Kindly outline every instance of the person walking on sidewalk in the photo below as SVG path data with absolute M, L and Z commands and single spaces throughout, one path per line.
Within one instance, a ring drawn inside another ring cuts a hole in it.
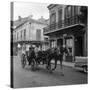
M 63 57 L 64 53 L 68 53 L 68 50 L 65 46 L 64 44 L 62 47 L 61 45 L 59 49 L 60 51 L 60 59 L 59 57 L 60 61 L 61 73 L 61 75 L 64 75 L 64 71 L 62 63 L 63 61 Z
M 59 57 L 60 61 L 61 74 L 64 75 L 64 72 L 62 64 L 63 60 L 64 50 L 63 46 L 60 46 L 60 59 Z

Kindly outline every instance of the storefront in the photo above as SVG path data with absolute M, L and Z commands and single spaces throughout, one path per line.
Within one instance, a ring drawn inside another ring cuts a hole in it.
M 74 62 L 74 40 L 73 36 L 67 36 L 65 39 L 65 45 L 67 48 L 69 52 L 69 53 L 65 55 L 66 59 L 65 57 L 66 61 L 72 62 L 73 60 Z
M 75 30 L 71 30 L 67 32 L 69 33 L 53 33 L 50 37 L 50 47 L 59 47 L 65 45 L 67 48 L 69 52 L 68 54 L 64 54 L 64 60 L 68 62 L 74 62 L 75 60 L 75 56 L 84 56 L 84 49 L 85 51 L 84 47 L 84 43 L 85 39 L 84 40 L 85 33 L 86 32 L 81 29 L 81 30 L 76 29 L 76 32 Z

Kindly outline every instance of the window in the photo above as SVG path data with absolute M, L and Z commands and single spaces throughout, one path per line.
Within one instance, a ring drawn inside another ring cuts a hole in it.
M 71 17 L 72 15 L 72 6 L 67 6 L 65 9 L 65 18 Z
M 19 39 L 19 33 L 17 33 L 17 42 Z
M 67 47 L 69 52 L 69 56 L 72 56 L 72 52 L 73 44 L 73 39 L 72 38 L 68 38 L 67 40 L 66 38 L 66 45 Z
M 50 24 L 56 23 L 56 13 L 52 13 L 50 17 Z
M 74 6 L 74 15 L 77 15 L 78 13 L 78 6 Z
M 53 47 L 51 48 L 56 47 L 56 41 L 52 40 L 54 41 L 51 41 L 51 47 Z
M 36 40 L 40 41 L 41 39 L 41 31 L 42 30 L 38 29 L 36 31 Z
M 71 6 L 69 6 L 68 9 L 68 15 L 67 13 L 68 17 L 71 17 Z
M 68 39 L 66 40 L 66 44 L 68 47 L 72 47 L 73 45 L 73 41 L 71 37 L 70 39 Z
M 24 40 L 26 40 L 26 29 L 24 29 Z
M 21 41 L 22 39 L 22 29 L 21 31 Z
M 65 11 L 65 18 L 71 17 L 77 15 L 78 13 L 78 6 L 72 6 L 68 5 L 70 6 L 66 6 Z
M 45 39 L 43 40 L 48 41 L 48 38 L 46 37 L 43 38 Z
M 58 12 L 58 20 L 61 21 L 62 19 L 62 10 L 61 8 Z
M 16 40 L 16 30 L 15 32 L 15 42 Z

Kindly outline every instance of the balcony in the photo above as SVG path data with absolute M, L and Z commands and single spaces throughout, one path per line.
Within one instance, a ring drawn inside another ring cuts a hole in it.
M 83 21 L 80 17 L 79 15 L 75 15 L 77 16 L 70 17 L 60 21 L 56 23 L 54 23 L 50 25 L 48 25 L 48 26 L 44 28 L 44 35 L 46 35 L 52 32 L 53 32 L 65 29 L 66 28 L 68 28 L 79 25 L 84 25 L 83 22 Z

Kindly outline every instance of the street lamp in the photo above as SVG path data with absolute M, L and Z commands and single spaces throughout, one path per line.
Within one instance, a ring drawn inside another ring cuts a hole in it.
M 29 30 L 29 42 L 30 40 L 30 34 L 31 26 L 31 22 L 29 22 L 30 27 Z

